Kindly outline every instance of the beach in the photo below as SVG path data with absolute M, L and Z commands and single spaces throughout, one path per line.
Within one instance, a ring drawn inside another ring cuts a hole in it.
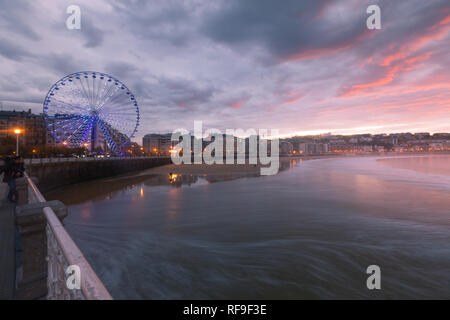
M 204 163 L 202 164 L 183 164 L 177 165 L 173 164 L 156 167 L 144 171 L 140 174 L 168 174 L 172 173 L 183 174 L 217 174 L 244 173 L 250 174 L 252 173 L 259 174 L 262 167 L 267 167 L 270 165 L 252 164 L 213 164 L 209 165 Z M 293 166 L 292 162 L 299 162 L 307 160 L 341 157 L 344 157 L 341 155 L 325 155 L 321 156 L 303 156 L 279 157 L 280 171 Z

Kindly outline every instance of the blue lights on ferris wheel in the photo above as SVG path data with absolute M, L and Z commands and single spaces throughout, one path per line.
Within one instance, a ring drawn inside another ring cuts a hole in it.
M 95 145 L 101 140 L 106 142 L 108 149 L 119 154 L 121 149 L 127 145 L 137 130 L 139 123 L 139 108 L 134 96 L 128 88 L 116 78 L 103 73 L 86 71 L 69 74 L 55 83 L 50 89 L 44 101 L 43 112 L 49 129 L 56 143 L 60 143 L 74 147 L 80 147 L 87 143 Z

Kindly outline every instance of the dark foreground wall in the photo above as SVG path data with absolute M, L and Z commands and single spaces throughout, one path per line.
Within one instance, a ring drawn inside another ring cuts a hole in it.
M 57 162 L 49 163 L 38 163 L 26 165 L 26 170 L 30 176 L 38 178 L 38 186 L 41 191 L 45 192 L 62 186 L 98 178 L 102 178 L 146 169 L 171 163 L 170 157 L 165 158 L 154 158 L 110 159 L 90 161 Z

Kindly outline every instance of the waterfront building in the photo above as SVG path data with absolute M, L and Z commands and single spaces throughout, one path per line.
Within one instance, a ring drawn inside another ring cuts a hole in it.
M 300 154 L 315 154 L 326 153 L 330 151 L 330 145 L 327 143 L 300 143 L 299 146 L 299 150 L 298 150 Z
M 292 143 L 291 143 L 287 141 L 280 141 L 279 150 L 280 154 L 291 154 L 293 150 L 293 148 Z
M 143 146 L 144 150 L 147 154 L 154 155 L 169 155 L 171 149 L 174 144 L 171 140 L 171 134 L 148 134 L 143 137 Z
M 42 115 L 33 114 L 30 109 L 27 111 L 0 111 L 0 139 L 8 137 L 8 136 L 15 137 L 14 129 L 19 128 L 24 131 L 19 137 L 20 144 L 27 145 L 42 145 L 46 144 L 46 128 L 45 121 Z

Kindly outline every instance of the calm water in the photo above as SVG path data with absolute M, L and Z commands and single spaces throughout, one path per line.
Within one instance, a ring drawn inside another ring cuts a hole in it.
M 386 159 L 374 158 L 349 158 L 316 160 L 291 163 L 292 168 L 270 177 L 250 177 L 213 183 L 219 177 L 183 176 L 171 185 L 166 176 L 97 181 L 67 189 L 64 196 L 55 192 L 54 196 L 70 204 L 66 226 L 113 296 L 120 299 L 230 299 L 253 298 L 257 299 L 350 298 L 450 298 L 450 177 L 447 173 L 450 165 L 450 155 Z M 370 292 L 366 287 L 366 267 L 373 264 L 381 266 L 382 290 Z

